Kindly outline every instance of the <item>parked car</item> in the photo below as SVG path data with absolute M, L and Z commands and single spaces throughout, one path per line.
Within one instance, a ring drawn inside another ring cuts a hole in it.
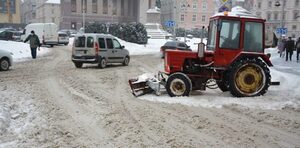
M 175 50 L 180 50 L 189 51 L 193 51 L 190 49 L 190 45 L 189 47 L 185 42 L 177 41 L 170 41 L 166 42 L 163 46 L 162 45 L 160 49 L 161 55 L 161 56 L 163 59 L 165 55 L 165 51 L 166 49 Z
M 98 67 L 103 68 L 105 68 L 108 63 L 121 63 L 125 66 L 127 66 L 128 65 L 130 60 L 129 51 L 125 49 L 125 47 L 121 45 L 117 39 L 111 35 L 101 34 L 90 33 L 90 34 L 79 34 L 75 36 L 72 51 L 72 60 L 75 65 L 77 68 L 81 68 L 84 62 L 85 63 L 93 63 L 98 64 Z
M 65 29 L 58 31 L 61 32 L 67 33 L 69 37 L 74 37 L 77 33 L 77 31 L 75 30 L 69 29 L 71 30 Z
M 0 71 L 5 71 L 9 70 L 9 69 L 13 62 L 12 55 L 13 54 L 9 52 L 4 50 L 0 50 Z
M 62 32 L 58 32 L 58 44 L 62 44 L 67 45 L 69 44 L 69 37 L 67 33 Z
M 0 30 L 0 40 L 13 40 L 13 32 L 8 30 Z
M 15 41 L 21 41 L 21 39 L 22 31 L 14 31 L 13 33 L 12 40 Z

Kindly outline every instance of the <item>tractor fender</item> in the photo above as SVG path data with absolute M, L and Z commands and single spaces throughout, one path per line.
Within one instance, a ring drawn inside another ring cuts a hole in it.
M 264 54 L 258 53 L 260 54 L 256 53 L 252 53 L 246 52 L 248 53 L 241 53 L 238 55 L 237 56 L 233 62 L 232 63 L 239 60 L 239 59 L 248 57 L 252 58 L 256 58 L 260 57 L 269 67 L 272 67 L 273 65 L 270 60 L 270 57 Z

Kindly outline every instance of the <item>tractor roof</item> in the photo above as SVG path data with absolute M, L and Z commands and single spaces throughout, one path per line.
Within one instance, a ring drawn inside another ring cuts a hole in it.
M 234 17 L 249 18 L 253 18 L 260 19 L 255 15 L 254 15 L 249 11 L 239 6 L 235 6 L 237 7 L 233 7 L 232 10 L 233 11 L 227 12 L 223 12 L 217 13 L 211 17 L 224 16 Z

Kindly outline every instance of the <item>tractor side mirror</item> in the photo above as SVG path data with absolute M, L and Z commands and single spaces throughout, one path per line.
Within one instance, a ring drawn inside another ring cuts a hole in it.
M 203 58 L 204 56 L 205 44 L 203 43 L 199 43 L 198 46 L 198 56 L 199 58 Z

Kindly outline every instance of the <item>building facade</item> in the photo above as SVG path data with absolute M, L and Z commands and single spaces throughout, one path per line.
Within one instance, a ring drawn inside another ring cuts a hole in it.
M 189 29 L 200 28 L 203 26 L 207 27 L 209 23 L 209 19 L 215 12 L 215 1 L 209 0 L 161 0 L 161 16 L 162 24 L 163 26 L 166 21 L 173 20 L 177 23 L 176 27 Z
M 60 25 L 60 29 L 73 29 L 77 30 L 83 26 L 83 18 L 85 18 L 85 24 L 96 23 L 104 23 L 129 22 L 137 22 L 146 23 L 147 18 L 146 11 L 150 8 L 155 6 L 155 0 L 65 0 L 61 2 L 61 12 Z M 85 12 L 85 14 L 82 13 Z
M 44 23 L 54 23 L 59 26 L 58 27 L 59 29 L 60 21 L 60 10 L 61 12 L 60 6 L 60 2 L 56 1 L 49 1 L 49 0 L 42 3 L 40 3 L 36 8 L 36 17 L 35 22 Z
M 300 0 L 253 0 L 254 6 L 252 11 L 257 15 L 262 18 L 266 19 L 266 29 L 272 31 L 276 33 L 276 29 L 282 27 L 287 28 L 288 32 L 287 32 L 286 36 L 290 36 L 294 38 L 296 37 L 300 37 Z M 280 36 L 280 33 L 276 35 Z
M 15 24 L 19 24 L 21 23 L 20 8 L 20 0 L 0 0 L 0 23 Z

